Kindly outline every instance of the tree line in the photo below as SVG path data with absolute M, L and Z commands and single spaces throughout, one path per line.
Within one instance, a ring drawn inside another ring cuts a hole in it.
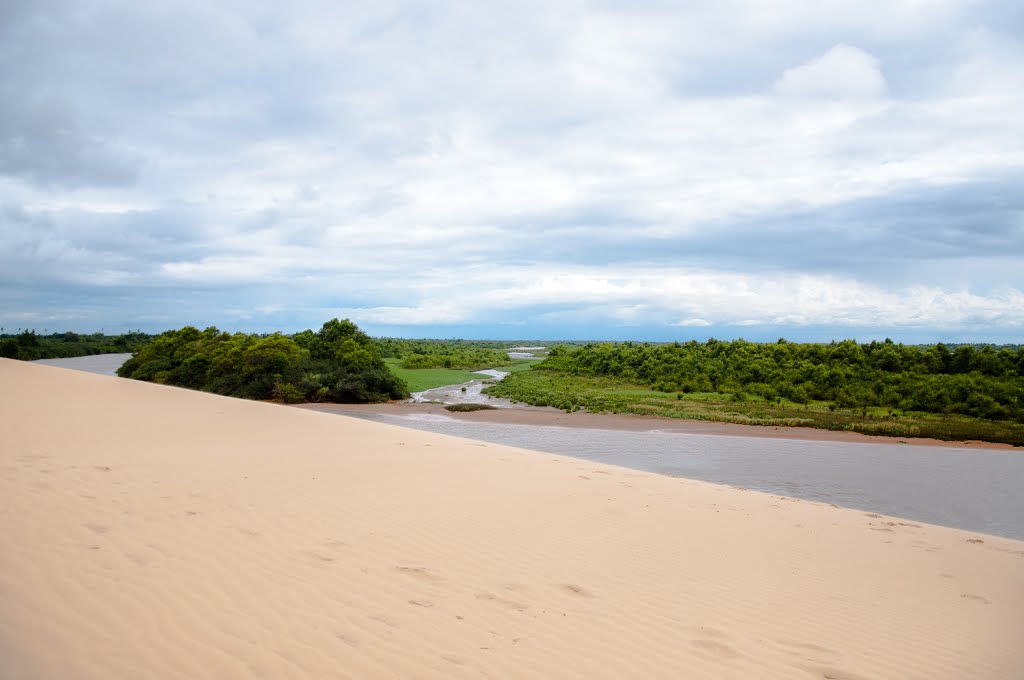
M 800 404 L 821 400 L 842 408 L 877 407 L 936 413 L 955 413 L 988 419 L 1024 421 L 1024 348 L 964 345 L 951 348 L 941 343 L 923 346 L 897 344 L 889 340 L 859 344 L 849 339 L 829 344 L 795 343 L 782 340 L 769 344 L 712 340 L 703 343 L 693 342 L 658 345 L 627 343 L 589 344 L 579 348 L 555 347 L 537 369 L 582 376 L 605 376 L 664 392 L 693 393 L 709 392 L 730 393 L 739 401 L 752 394 L 770 401 L 783 399 Z
M 118 370 L 118 376 L 202 390 L 224 395 L 252 399 L 275 399 L 288 403 L 313 402 L 364 403 L 406 398 L 409 394 L 405 383 L 391 373 L 383 361 L 380 345 L 348 320 L 334 319 L 325 323 L 319 331 L 306 330 L 291 336 L 281 335 L 230 334 L 211 327 L 201 331 L 191 326 L 163 333 L 144 346 Z
M 81 334 L 70 332 L 39 335 L 33 330 L 26 330 L 15 334 L 0 334 L 0 357 L 29 361 L 41 359 L 68 358 L 101 354 L 133 352 L 154 336 L 140 332 L 132 332 L 111 336 L 100 333 L 88 334 Z

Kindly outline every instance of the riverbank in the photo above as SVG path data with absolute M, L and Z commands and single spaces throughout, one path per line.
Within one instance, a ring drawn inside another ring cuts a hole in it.
M 905 438 L 801 427 L 769 426 L 750 425 L 631 414 L 617 414 L 578 412 L 568 413 L 552 407 L 527 407 L 505 408 L 464 413 L 453 413 L 445 410 L 442 405 L 402 402 L 391 402 L 382 404 L 300 404 L 298 408 L 338 414 L 371 413 L 402 416 L 416 414 L 445 416 L 467 422 L 487 422 L 511 424 L 612 430 L 638 432 L 657 431 L 743 437 L 764 437 L 810 441 L 828 441 L 873 444 L 995 449 L 1020 451 L 1020 447 L 1007 444 L 972 440 L 964 441 L 949 441 L 919 437 Z
M 0 450 L 0 494 L 5 539 L 0 545 L 0 645 L 4 677 L 60 678 L 159 677 L 678 677 L 681 668 L 693 678 L 1019 678 L 1023 669 L 1017 649 L 1024 624 L 1024 543 L 762 494 L 290 408 L 10 361 L 0 361 L 3 446 Z
M 569 413 L 550 407 L 533 407 L 495 397 L 487 398 L 480 393 L 488 379 L 472 378 L 473 390 L 462 394 L 461 389 L 466 383 L 445 385 L 422 397 L 423 402 L 435 398 L 446 403 L 486 403 L 498 406 L 499 410 L 460 415 L 469 422 L 491 422 L 529 425 L 575 427 L 629 431 L 645 431 L 658 430 L 698 434 L 757 437 L 769 437 L 810 441 L 827 441 L 963 448 L 1020 449 L 1009 444 L 971 440 L 942 440 L 923 437 L 898 437 L 805 427 L 765 426 L 632 414 L 591 413 L 580 411 Z M 336 413 L 374 413 L 404 415 L 412 412 L 455 416 L 436 404 L 393 402 L 385 404 L 354 405 L 350 404 L 304 404 L 300 407 Z M 112 375 L 131 354 L 109 354 L 66 359 L 38 360 L 37 363 L 108 375 Z

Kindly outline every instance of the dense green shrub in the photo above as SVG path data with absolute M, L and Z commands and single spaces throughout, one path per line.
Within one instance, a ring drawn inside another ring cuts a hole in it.
M 389 338 L 380 340 L 384 356 L 400 359 L 400 367 L 406 369 L 446 368 L 473 371 L 505 364 L 509 362 L 507 352 L 493 347 L 484 347 L 473 341 L 453 340 L 414 340 Z M 486 342 L 482 344 L 495 344 Z
M 191 327 L 165 332 L 142 347 L 118 372 L 119 376 L 164 383 L 249 399 L 275 399 L 289 403 L 309 401 L 356 402 L 377 402 L 408 397 L 407 387 L 387 369 L 376 342 L 350 321 L 334 319 L 324 324 L 319 333 L 307 330 L 292 337 L 276 334 L 266 336 L 224 333 L 212 327 L 202 331 Z

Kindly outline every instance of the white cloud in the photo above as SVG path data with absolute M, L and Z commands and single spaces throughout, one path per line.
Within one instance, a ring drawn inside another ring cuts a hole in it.
M 858 48 L 840 43 L 821 56 L 795 67 L 786 70 L 774 85 L 774 90 L 779 94 L 792 97 L 857 98 L 869 98 L 883 96 L 887 91 L 887 84 L 878 58 Z
M 432 301 L 413 307 L 334 308 L 326 311 L 329 316 L 350 319 L 358 323 L 392 326 L 415 326 L 431 324 L 452 324 L 466 321 L 470 310 L 457 308 L 450 303 Z

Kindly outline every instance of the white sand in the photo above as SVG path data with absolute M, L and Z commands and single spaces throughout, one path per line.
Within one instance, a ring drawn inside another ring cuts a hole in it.
M 0 678 L 551 678 L 1024 678 L 1024 543 L 733 489 L 301 410 L 250 402 L 0 359 Z

